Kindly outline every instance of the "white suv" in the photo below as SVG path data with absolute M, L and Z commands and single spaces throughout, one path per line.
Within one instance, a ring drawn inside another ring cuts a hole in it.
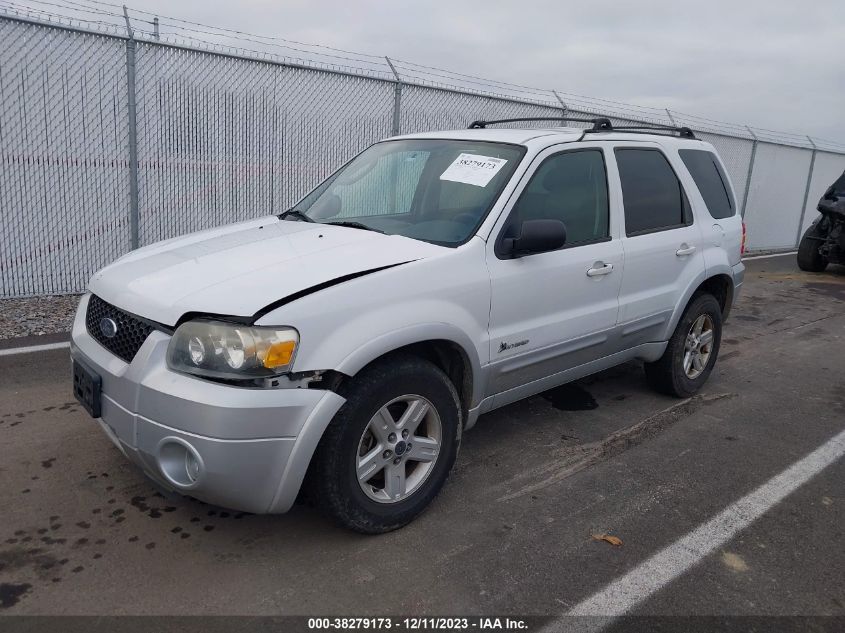
M 159 484 L 211 503 L 260 514 L 288 511 L 301 491 L 318 507 L 350 528 L 370 534 L 395 529 L 414 519 L 440 491 L 455 460 L 461 436 L 485 412 L 634 358 L 644 361 L 647 382 L 664 393 L 687 398 L 704 385 L 716 361 L 724 321 L 742 283 L 744 267 L 740 260 L 744 230 L 728 177 L 714 149 L 685 129 L 614 129 L 606 119 L 596 119 L 591 128 L 493 129 L 478 121 L 468 130 L 409 135 L 378 142 L 355 157 L 287 212 L 166 241 L 134 251 L 94 275 L 79 307 L 72 334 L 75 393 L 119 449 Z

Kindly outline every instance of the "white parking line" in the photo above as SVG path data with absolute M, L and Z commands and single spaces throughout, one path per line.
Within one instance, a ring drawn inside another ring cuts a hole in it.
M 611 624 L 612 618 L 622 616 L 664 587 L 726 543 L 786 497 L 845 454 L 845 431 L 842 431 L 808 455 L 728 507 L 719 514 L 654 555 L 623 576 L 613 581 L 596 593 L 576 605 L 563 617 L 549 624 L 543 631 L 556 631 L 571 630 L 573 621 L 567 621 L 567 616 L 605 616 L 596 619 L 594 629 L 600 629 Z
M 788 252 L 779 253 L 760 255 L 755 255 L 743 257 L 742 261 L 754 260 L 759 259 L 765 259 L 770 258 L 787 256 L 796 255 L 798 251 L 790 251 Z
M 70 344 L 69 342 L 61 342 L 59 343 L 47 344 L 23 347 L 4 349 L 0 349 L 0 356 L 6 356 L 30 353 L 60 349 L 69 348 Z

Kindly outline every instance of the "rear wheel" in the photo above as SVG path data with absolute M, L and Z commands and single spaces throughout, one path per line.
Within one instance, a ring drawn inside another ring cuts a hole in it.
M 823 272 L 826 268 L 828 264 L 828 260 L 819 252 L 819 248 L 825 236 L 826 232 L 818 226 L 821 223 L 815 223 L 809 227 L 800 241 L 797 256 L 797 262 L 800 269 L 809 272 Z
M 711 294 L 700 294 L 693 297 L 683 314 L 672 336 L 662 357 L 654 362 L 645 364 L 646 377 L 650 386 L 659 392 L 678 397 L 689 397 L 695 394 L 706 382 L 716 361 L 720 345 L 722 328 L 722 317 L 721 308 L 717 300 Z
M 364 370 L 347 388 L 347 400 L 327 429 L 312 460 L 307 482 L 309 497 L 317 507 L 343 525 L 359 532 L 372 534 L 386 532 L 404 526 L 422 512 L 440 491 L 455 460 L 460 438 L 460 404 L 455 388 L 447 376 L 432 363 L 412 356 L 384 360 Z

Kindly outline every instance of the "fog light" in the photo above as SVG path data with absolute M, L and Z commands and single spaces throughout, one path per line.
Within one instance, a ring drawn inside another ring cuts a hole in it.
M 185 462 L 186 474 L 192 483 L 196 481 L 199 477 L 200 469 L 201 468 L 200 463 L 194 455 L 190 451 L 186 451 Z
M 196 486 L 202 478 L 204 471 L 204 465 L 201 457 L 194 447 L 184 440 L 174 437 L 170 437 L 162 439 L 158 446 L 158 465 L 165 478 L 176 487 L 184 489 Z

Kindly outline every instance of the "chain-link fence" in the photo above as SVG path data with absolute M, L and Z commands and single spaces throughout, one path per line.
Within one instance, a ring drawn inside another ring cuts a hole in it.
M 0 18 L 0 214 L 0 284 L 0 296 L 20 296 L 81 290 L 92 271 L 128 251 L 128 206 L 129 181 L 127 156 L 126 57 L 124 41 L 83 33 L 26 25 Z
M 814 205 L 827 183 L 845 168 L 845 149 L 812 139 L 704 120 L 689 115 L 504 84 L 480 84 L 483 80 L 400 61 L 355 59 L 357 67 L 295 62 L 265 53 L 162 41 L 143 32 L 82 28 L 25 17 L 0 14 L 0 250 L 0 297 L 14 297 L 82 291 L 92 273 L 133 248 L 207 227 L 284 210 L 350 157 L 374 141 L 398 133 L 463 128 L 474 119 L 609 115 L 616 124 L 666 123 L 690 126 L 716 147 L 725 162 L 749 226 L 749 247 L 756 250 L 794 248 L 802 230 L 814 218 Z

